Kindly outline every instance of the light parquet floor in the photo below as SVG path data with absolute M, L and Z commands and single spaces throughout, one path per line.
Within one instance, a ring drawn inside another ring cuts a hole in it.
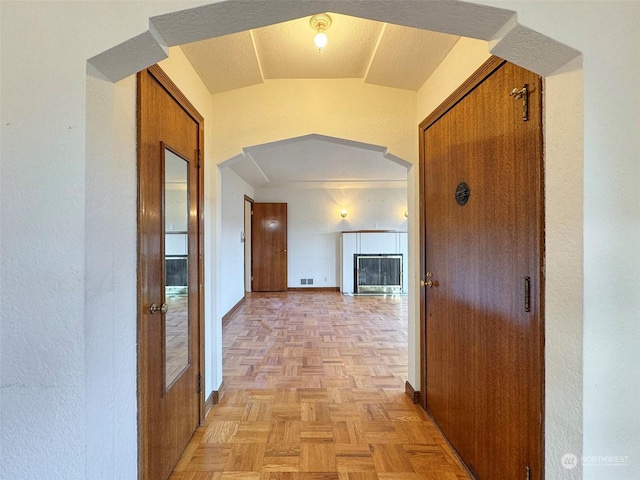
M 224 383 L 220 404 L 214 406 L 203 425 L 197 431 L 169 480 L 469 480 L 467 475 L 433 424 L 419 406 L 413 405 L 403 391 L 407 375 L 407 299 L 399 296 L 344 296 L 338 293 L 295 293 L 251 294 L 223 329 Z

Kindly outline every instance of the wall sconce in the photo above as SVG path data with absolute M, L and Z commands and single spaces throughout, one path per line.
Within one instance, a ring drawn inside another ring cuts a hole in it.
M 405 210 L 404 213 L 404 217 L 407 218 L 408 218 L 409 212 L 408 214 L 408 210 Z
M 342 209 L 340 213 L 340 215 L 342 218 L 346 218 L 348 213 L 346 209 Z
M 326 46 L 328 40 L 327 36 L 324 32 L 331 26 L 332 20 L 330 16 L 326 14 L 319 14 L 313 16 L 310 21 L 311 26 L 317 33 L 314 39 L 314 42 L 319 52 Z

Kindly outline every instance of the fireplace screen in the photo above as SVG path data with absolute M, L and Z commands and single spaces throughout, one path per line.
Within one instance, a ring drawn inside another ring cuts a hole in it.
M 186 295 L 188 287 L 188 256 L 166 256 L 165 261 L 165 288 L 167 296 L 180 295 Z
M 402 254 L 354 254 L 354 261 L 355 270 L 354 281 L 355 279 L 354 292 L 359 293 L 402 294 Z

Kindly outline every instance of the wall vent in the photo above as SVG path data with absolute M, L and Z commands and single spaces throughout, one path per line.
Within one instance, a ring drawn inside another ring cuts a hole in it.
M 302 285 L 306 285 L 307 283 L 307 279 L 300 279 L 300 284 Z
M 307 285 L 312 285 L 314 284 L 314 280 L 311 278 L 312 279 L 307 279 Z

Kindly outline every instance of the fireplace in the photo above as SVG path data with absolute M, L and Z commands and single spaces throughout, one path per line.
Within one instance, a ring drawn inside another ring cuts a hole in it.
M 187 295 L 188 277 L 188 256 L 170 255 L 165 256 L 165 292 L 167 296 Z
M 402 270 L 403 262 L 403 258 L 402 254 L 354 254 L 354 293 L 383 294 L 401 294 L 403 287 L 403 274 Z

